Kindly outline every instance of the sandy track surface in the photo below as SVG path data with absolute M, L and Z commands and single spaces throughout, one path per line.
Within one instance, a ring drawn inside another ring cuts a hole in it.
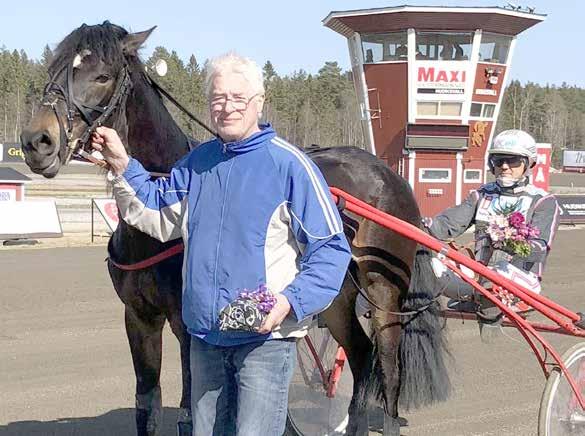
M 134 435 L 133 408 L 134 375 L 123 325 L 123 308 L 114 291 L 104 265 L 106 249 L 103 243 L 91 246 L 87 237 L 77 240 L 71 239 L 68 247 L 55 247 L 56 241 L 45 240 L 33 249 L 0 247 L 0 435 Z M 536 434 L 538 407 L 545 380 L 538 364 L 528 347 L 514 330 L 507 329 L 502 337 L 492 344 L 481 343 L 476 323 L 450 320 L 448 325 L 453 361 L 451 366 L 454 388 L 451 401 L 432 408 L 402 414 L 410 420 L 410 427 L 403 429 L 403 434 L 411 436 L 425 435 L 504 435 L 527 436 Z M 549 262 L 544 289 L 553 299 L 575 310 L 585 309 L 585 232 L 581 229 L 560 231 Z M 172 435 L 180 391 L 178 344 L 165 328 L 162 384 L 165 413 L 163 435 Z M 578 340 L 570 338 L 548 335 L 562 353 Z

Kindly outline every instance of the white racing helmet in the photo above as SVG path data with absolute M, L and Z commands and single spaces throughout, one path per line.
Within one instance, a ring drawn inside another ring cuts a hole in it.
M 517 178 L 508 176 L 500 175 L 496 177 L 496 181 L 502 188 L 517 188 L 521 183 L 526 183 L 525 176 L 529 169 L 533 167 L 536 162 L 537 153 L 536 152 L 536 143 L 533 137 L 529 134 L 521 130 L 510 129 L 499 133 L 494 139 L 488 151 L 490 158 L 488 161 L 490 170 L 494 173 L 494 167 L 490 156 L 500 154 L 518 156 L 522 157 L 525 163 L 524 172 L 522 176 Z
M 531 168 L 535 164 L 537 155 L 536 148 L 536 143 L 533 137 L 529 134 L 521 130 L 512 129 L 510 130 L 506 130 L 498 134 L 494 139 L 488 151 L 488 155 L 501 154 L 522 156 L 528 159 L 528 168 Z

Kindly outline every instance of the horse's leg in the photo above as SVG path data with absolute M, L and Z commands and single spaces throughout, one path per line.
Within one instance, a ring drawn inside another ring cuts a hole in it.
M 321 315 L 334 338 L 345 350 L 354 380 L 352 397 L 348 412 L 349 420 L 346 434 L 353 436 L 368 435 L 367 398 L 367 388 L 369 377 L 369 363 L 372 357 L 373 347 L 369 338 L 363 330 L 355 313 L 355 305 L 357 289 L 347 276 L 339 295 L 325 312 Z
M 183 256 L 175 256 L 159 263 L 154 270 L 160 304 L 169 323 L 171 330 L 178 340 L 180 346 L 182 385 L 182 390 L 177 421 L 177 436 L 191 436 L 192 432 L 190 352 L 191 338 L 182 320 L 182 272 Z
M 372 326 L 374 333 L 375 372 L 379 383 L 378 390 L 378 395 L 382 402 L 385 414 L 384 419 L 384 436 L 400 436 L 400 427 L 398 419 L 398 399 L 400 387 L 399 349 L 401 334 L 401 324 L 398 316 L 373 308 L 372 313 Z M 371 281 L 367 293 L 377 305 L 396 312 L 400 311 L 399 298 L 399 290 L 381 274 L 369 272 L 368 276 Z
M 191 436 L 192 432 L 191 395 L 190 349 L 191 338 L 182 320 L 181 307 L 181 303 L 175 302 L 171 305 L 170 311 L 167 315 L 171 329 L 179 341 L 181 353 L 182 377 L 182 391 L 179 414 L 177 424 L 177 432 L 178 436 Z M 182 297 L 179 292 L 179 299 Z
M 136 378 L 136 423 L 138 436 L 155 436 L 159 434 L 160 425 L 162 421 L 162 401 L 159 381 L 160 377 L 162 350 L 162 331 L 164 326 L 165 318 L 164 314 L 157 314 L 153 316 L 140 314 L 133 308 L 125 305 L 125 322 Z

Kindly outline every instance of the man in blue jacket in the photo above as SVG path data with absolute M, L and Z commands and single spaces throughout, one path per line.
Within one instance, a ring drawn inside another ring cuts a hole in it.
M 129 224 L 162 241 L 183 237 L 185 244 L 185 258 L 183 272 L 183 319 L 191 335 L 192 407 L 195 435 L 282 435 L 285 427 L 289 385 L 296 361 L 296 340 L 304 336 L 313 316 L 327 308 L 339 291 L 350 259 L 350 252 L 340 218 L 321 173 L 304 153 L 278 136 L 270 126 L 258 124 L 264 101 L 263 73 L 253 61 L 232 53 L 214 59 L 209 65 L 206 87 L 212 123 L 219 137 L 200 145 L 177 163 L 168 178 L 151 181 L 149 174 L 138 161 L 127 156 L 124 146 L 114 129 L 99 127 L 92 137 L 94 148 L 102 152 L 111 169 L 114 192 L 121 216 Z M 240 291 L 256 289 L 264 284 L 275 296 L 277 301 L 258 331 L 226 331 L 218 329 L 221 310 L 237 299 Z

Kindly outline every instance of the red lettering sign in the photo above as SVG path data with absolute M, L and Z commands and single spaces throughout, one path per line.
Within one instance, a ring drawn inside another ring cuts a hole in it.
M 548 191 L 549 187 L 550 156 L 551 156 L 551 144 L 543 144 L 539 143 L 537 146 L 537 156 L 536 163 L 531 172 L 531 181 L 535 186 Z
M 448 80 L 447 76 L 447 72 L 443 70 L 440 70 L 437 75 L 435 81 L 438 82 L 447 82 Z
M 432 67 L 429 68 L 419 67 L 418 74 L 418 81 L 421 82 L 434 82 L 434 68 Z
M 465 82 L 466 76 L 466 72 L 463 70 L 437 70 L 433 67 L 418 67 L 418 82 L 453 82 L 460 83 Z

